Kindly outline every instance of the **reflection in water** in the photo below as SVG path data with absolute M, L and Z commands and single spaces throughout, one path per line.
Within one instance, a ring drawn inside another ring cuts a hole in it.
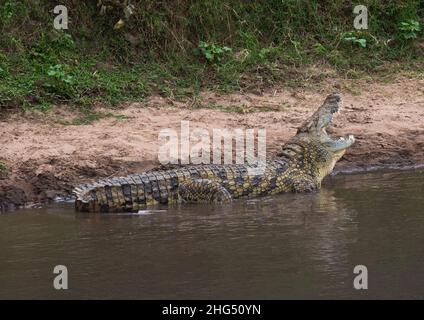
M 238 201 L 224 205 L 187 205 L 155 208 L 135 214 L 111 214 L 107 215 L 81 214 L 75 215 L 71 205 L 57 205 L 47 208 L 0 215 L 0 298 L 244 298 L 273 299 L 296 298 L 424 298 L 423 260 L 424 220 L 424 171 L 336 176 L 326 181 L 324 188 L 317 194 L 292 194 Z M 53 266 L 63 264 L 69 268 L 69 291 L 55 291 L 52 286 Z M 369 290 L 360 292 L 353 289 L 353 267 L 359 264 L 367 265 L 369 272 Z

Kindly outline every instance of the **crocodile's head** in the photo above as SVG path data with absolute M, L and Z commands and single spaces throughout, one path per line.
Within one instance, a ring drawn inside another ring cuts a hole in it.
M 334 114 L 338 112 L 341 106 L 342 99 L 340 93 L 335 93 L 328 96 L 321 107 L 298 129 L 295 140 L 302 141 L 308 150 L 307 155 L 309 159 L 308 164 L 313 167 L 318 183 L 320 183 L 324 177 L 331 173 L 337 161 L 343 156 L 346 151 L 355 141 L 353 135 L 349 135 L 345 137 L 339 137 L 333 138 L 326 132 L 326 128 L 329 126 L 333 119 Z

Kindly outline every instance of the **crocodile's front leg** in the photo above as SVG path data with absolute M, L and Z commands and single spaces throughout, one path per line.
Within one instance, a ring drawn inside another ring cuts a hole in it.
M 206 203 L 215 202 L 221 203 L 224 202 L 230 202 L 232 199 L 231 195 L 227 189 L 217 182 L 212 180 L 206 179 L 193 179 L 195 180 L 190 180 L 180 183 L 178 187 L 178 194 L 180 199 L 184 202 L 208 202 Z

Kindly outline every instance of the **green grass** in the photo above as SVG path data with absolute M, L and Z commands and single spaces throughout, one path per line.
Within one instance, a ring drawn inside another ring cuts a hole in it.
M 258 112 L 287 111 L 289 107 L 291 106 L 282 104 L 276 106 L 272 105 L 266 106 L 259 106 L 237 105 L 231 105 L 225 106 L 217 104 L 213 104 L 205 105 L 200 104 L 195 107 L 200 108 L 205 108 L 214 109 L 226 112 L 243 114 L 254 113 Z
M 94 104 L 113 106 L 130 101 L 141 101 L 149 95 L 158 94 L 178 99 L 195 96 L 203 89 L 227 91 L 265 87 L 283 83 L 293 86 L 302 86 L 311 75 L 307 72 L 309 66 L 334 69 L 340 76 L 361 77 L 367 74 L 390 73 L 390 68 L 383 67 L 394 63 L 402 70 L 420 70 L 423 66 L 423 30 L 424 4 L 418 0 L 406 0 L 391 2 L 372 0 L 361 1 L 370 10 L 369 30 L 357 31 L 353 29 L 353 8 L 350 1 L 269 0 L 265 1 L 217 0 L 168 2 L 164 3 L 151 0 L 135 1 L 135 12 L 122 29 L 114 30 L 113 26 L 123 14 L 120 9 L 112 10 L 100 17 L 95 1 L 80 2 L 77 6 L 73 1 L 63 1 L 73 15 L 68 31 L 60 32 L 52 28 L 54 1 L 21 1 L 5 0 L 0 6 L 0 112 L 7 109 L 33 109 L 45 111 L 55 104 L 67 104 L 79 107 L 87 114 L 82 122 L 103 117 L 87 110 Z M 318 74 L 312 79 L 317 82 L 324 80 L 325 76 Z

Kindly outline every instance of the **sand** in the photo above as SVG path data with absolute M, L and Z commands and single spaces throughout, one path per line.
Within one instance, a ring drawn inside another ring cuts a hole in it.
M 101 119 L 87 125 L 64 125 L 58 123 L 58 119 L 71 119 L 76 115 L 67 108 L 58 106 L 45 116 L 32 113 L 10 115 L 0 120 L 0 160 L 7 164 L 9 172 L 0 174 L 0 208 L 4 210 L 41 203 L 68 196 L 75 185 L 102 177 L 119 176 L 152 169 L 159 165 L 157 154 L 159 146 L 158 135 L 163 128 L 171 128 L 179 132 L 181 120 L 190 120 L 190 128 L 205 128 L 209 130 L 216 128 L 265 128 L 267 132 L 267 152 L 270 157 L 275 156 L 285 141 L 295 134 L 297 127 L 320 105 L 327 94 L 339 90 L 343 96 L 343 108 L 328 131 L 331 135 L 342 136 L 353 134 L 356 138 L 356 142 L 336 166 L 335 172 L 349 172 L 392 167 L 403 168 L 424 165 L 424 79 L 400 77 L 389 83 L 366 81 L 345 81 L 341 87 L 336 80 L 320 86 L 317 90 L 309 89 L 273 88 L 266 92 L 223 94 L 205 92 L 198 98 L 182 102 L 156 96 L 142 102 L 123 106 L 113 112 L 126 117 L 117 119 L 113 117 Z M 223 107 L 247 112 L 224 112 Z

